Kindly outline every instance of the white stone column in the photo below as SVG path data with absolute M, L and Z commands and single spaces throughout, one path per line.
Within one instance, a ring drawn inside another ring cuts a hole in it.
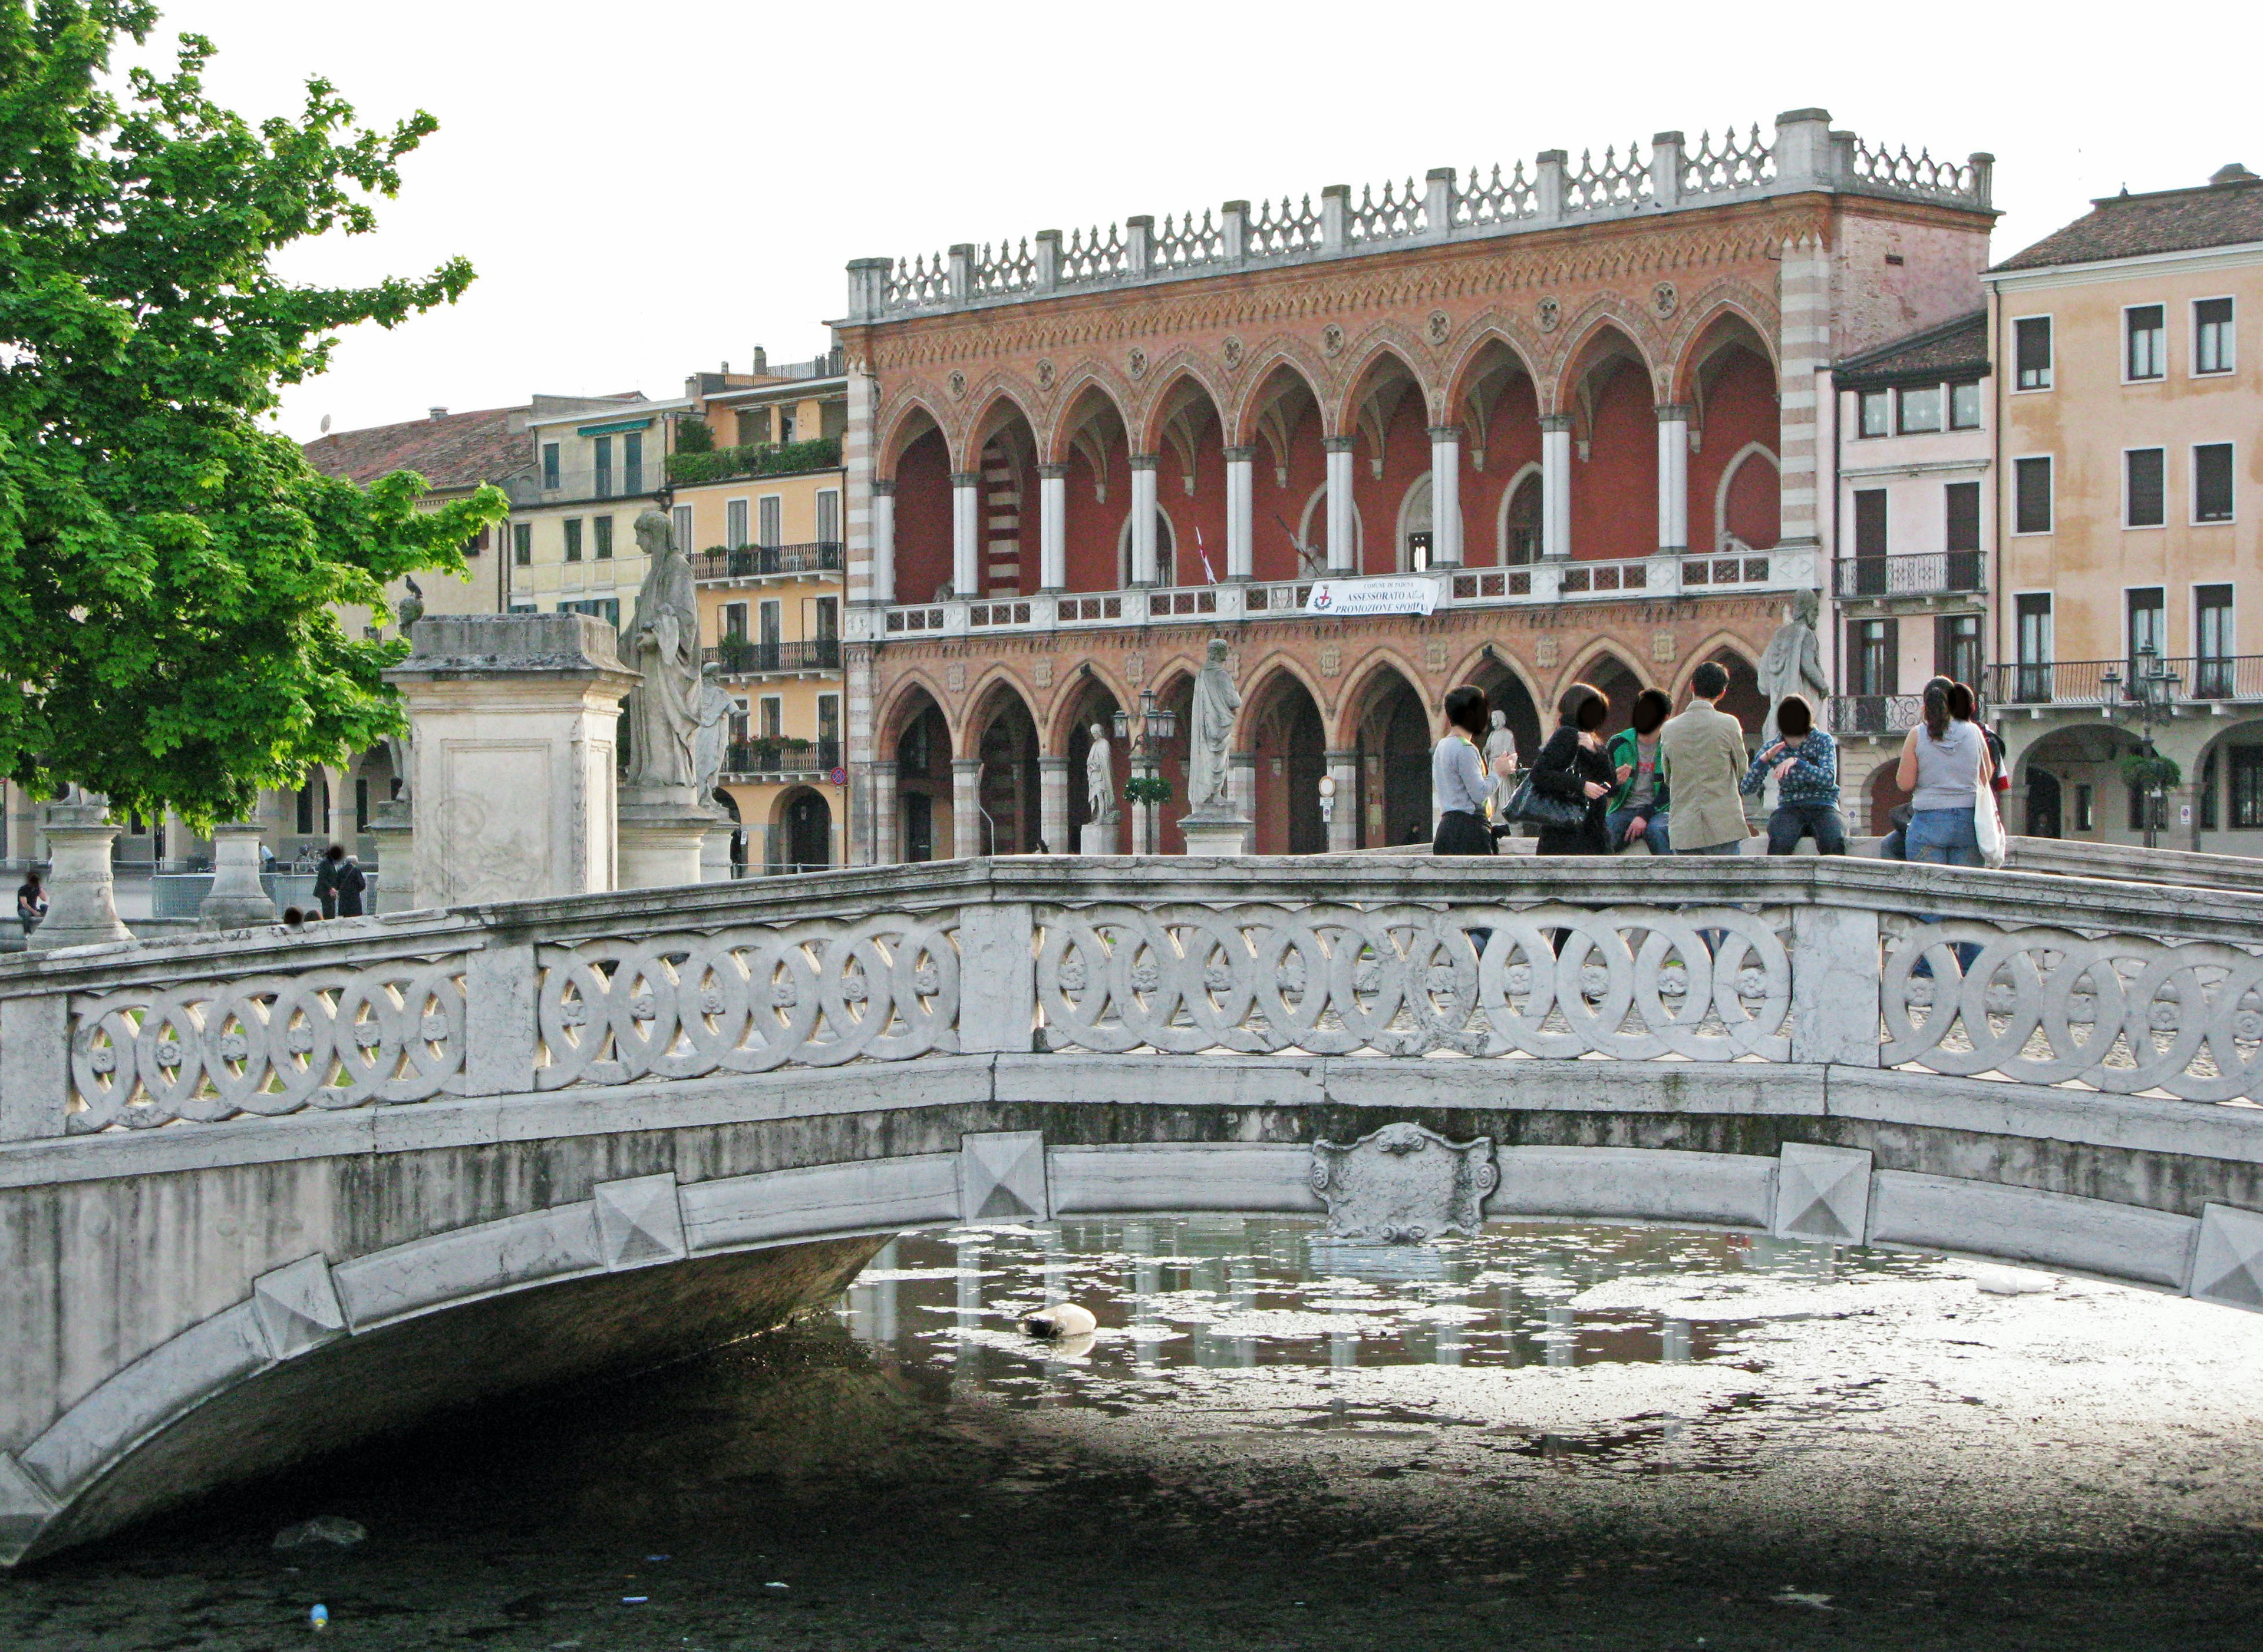
M 1234 446 L 1225 449 L 1226 498 L 1226 578 L 1231 581 L 1245 581 L 1254 577 L 1254 464 L 1256 449 L 1247 446 Z
M 953 835 L 953 858 L 972 858 L 990 853 L 988 833 L 980 804 L 981 762 L 976 758 L 953 758 L 951 764 L 953 784 L 952 800 Z
M 1679 554 L 1688 550 L 1688 474 L 1689 408 L 1666 403 L 1656 408 L 1658 424 L 1658 545 L 1661 553 Z
M 1256 817 L 1257 759 L 1254 752 L 1233 752 L 1229 758 L 1230 794 L 1236 816 L 1243 821 L 1252 823 L 1249 848 L 1254 853 L 1254 824 Z
M 1039 466 L 1039 530 L 1040 589 L 1054 594 L 1066 589 L 1066 518 L 1067 465 L 1043 465 Z
M 28 938 L 27 949 L 36 950 L 134 940 L 116 913 L 111 855 L 118 827 L 109 820 L 107 801 L 100 794 L 81 793 L 76 801 L 47 805 L 45 824 L 51 865 L 45 886 L 50 905 L 47 919 Z
M 1040 833 L 1049 852 L 1057 855 L 1075 853 L 1077 846 L 1069 841 L 1069 760 L 1064 756 L 1041 756 L 1039 760 L 1040 784 Z
M 199 905 L 199 927 L 207 929 L 229 929 L 276 921 L 278 913 L 261 878 L 261 847 L 264 827 L 256 819 L 217 825 L 213 833 L 214 882 Z
M 1153 586 L 1158 582 L 1156 526 L 1157 514 L 1157 455 L 1133 455 L 1131 458 L 1131 524 L 1130 541 L 1131 585 Z
M 1571 508 L 1572 420 L 1568 415 L 1558 415 L 1542 417 L 1543 556 L 1548 559 L 1565 559 L 1571 556 Z
M 1347 853 L 1357 848 L 1359 839 L 1359 790 L 1358 757 L 1356 750 L 1330 750 L 1326 753 L 1327 773 L 1334 780 L 1336 789 L 1327 827 L 1327 847 L 1331 853 Z
M 981 597 L 984 593 L 981 567 L 981 477 L 979 473 L 952 474 L 953 595 L 962 600 Z
M 1355 436 L 1325 437 L 1327 544 L 1327 569 L 1331 574 L 1348 575 L 1358 572 L 1358 549 L 1354 478 Z
M 900 859 L 899 800 L 896 768 L 893 761 L 878 758 L 869 764 L 869 796 L 871 800 L 872 864 L 894 864 Z
M 1432 565 L 1443 567 L 1459 566 L 1463 560 L 1461 512 L 1459 503 L 1460 448 L 1463 433 L 1459 426 L 1442 425 L 1430 428 L 1432 456 Z
M 871 536 L 870 600 L 883 606 L 895 602 L 895 484 L 891 480 L 875 480 L 871 485 L 869 531 Z

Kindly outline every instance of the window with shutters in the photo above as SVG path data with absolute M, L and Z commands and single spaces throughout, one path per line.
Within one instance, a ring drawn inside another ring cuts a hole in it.
M 833 694 L 818 696 L 818 738 L 821 744 L 837 749 L 840 735 L 840 696 Z
M 2015 600 L 2015 642 L 2018 663 L 2014 698 L 2025 703 L 2048 702 L 2051 697 L 2052 664 L 2056 657 L 2052 594 L 2049 593 L 2020 594 Z
M 630 432 L 622 436 L 622 478 L 624 493 L 633 494 L 643 493 L 643 436 L 641 432 Z
M 547 490 L 555 490 L 560 487 L 560 444 L 555 441 L 541 444 L 542 487 Z
M 1874 597 L 1887 594 L 1888 494 L 1885 489 L 1860 489 L 1854 494 L 1855 595 Z
M 611 559 L 614 553 L 614 530 L 615 518 L 609 515 L 593 517 L 593 552 L 595 559 Z
M 1934 672 L 1953 681 L 1976 686 L 1981 682 L 1982 647 L 1981 616 L 1975 614 L 1944 616 L 1935 620 Z
M 816 598 L 814 608 L 815 636 L 821 641 L 836 641 L 839 634 L 839 599 L 831 595 Z
M 840 494 L 838 489 L 821 489 L 816 492 L 816 539 L 819 544 L 834 545 L 840 543 Z
M 694 553 L 695 520 L 693 508 L 688 505 L 680 505 L 674 508 L 672 513 L 672 530 L 675 546 L 688 555 Z
M 2133 694 L 2140 675 L 2157 667 L 2156 663 L 2168 653 L 2165 624 L 2165 593 L 2163 588 L 2135 588 L 2125 592 L 2127 649 L 2125 695 Z
M 613 496 L 612 469 L 612 437 L 602 435 L 593 439 L 594 495 L 598 498 L 608 498 Z
M 1883 696 L 1898 693 L 1898 622 L 1891 618 L 1855 621 L 1850 624 L 1849 658 L 1852 667 L 1852 691 L 1858 696 Z
M 2194 346 L 2193 372 L 2196 374 L 2218 374 L 2232 372 L 2237 364 L 2234 334 L 2235 304 L 2230 297 L 2198 300 L 2194 307 Z
M 761 735 L 765 741 L 776 741 L 783 738 L 782 699 L 775 695 L 761 697 L 759 704 Z
M 758 499 L 758 537 L 756 543 L 762 547 L 774 547 L 782 544 L 782 495 L 766 495 Z
M 2053 385 L 2053 353 L 2052 319 L 2047 315 L 2019 318 L 2014 324 L 2015 390 L 2023 391 L 2049 390 Z
M 749 501 L 741 498 L 727 501 L 726 506 L 726 532 L 725 542 L 727 548 L 734 550 L 745 547 L 748 541 Z
M 583 545 L 583 523 L 581 518 L 568 518 L 563 522 L 564 548 L 564 561 L 577 564 L 582 560 Z
M 531 562 L 532 524 L 528 523 L 512 523 L 513 553 L 514 565 L 519 566 L 530 566 Z
M 2028 457 L 2014 460 L 2014 532 L 2020 534 L 2045 534 L 2052 531 L 2053 514 L 2052 460 L 2048 457 Z
M 2234 445 L 2227 443 L 2197 445 L 2193 450 L 2194 521 L 2201 523 L 2228 523 L 2234 520 Z
M 2125 379 L 2131 382 L 2159 379 L 2165 376 L 2166 338 L 2165 306 L 2156 304 L 2125 307 Z
M 1980 542 L 1981 483 L 1959 482 L 1944 485 L 1946 566 L 1944 570 L 1946 588 L 1956 591 L 1977 591 L 1983 588 Z
M 2125 450 L 2124 526 L 2131 528 L 2159 527 L 2165 523 L 2165 452 L 2162 448 Z
M 2231 658 L 2236 653 L 2234 635 L 2234 588 L 2230 584 L 2204 584 L 2194 587 L 2194 660 L 2192 691 L 2199 699 L 2230 698 L 2233 690 Z

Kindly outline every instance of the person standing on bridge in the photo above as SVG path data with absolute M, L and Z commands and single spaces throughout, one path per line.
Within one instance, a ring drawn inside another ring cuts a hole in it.
M 1604 824 L 1606 804 L 1617 779 L 1599 733 L 1611 711 L 1609 696 L 1589 684 L 1576 682 L 1565 691 L 1558 703 L 1559 725 L 1544 745 L 1534 763 L 1529 783 L 1536 794 L 1583 808 L 1578 825 L 1542 825 L 1535 853 L 1540 855 L 1605 855 L 1611 851 Z
M 1747 761 L 1741 724 L 1717 706 L 1730 686 L 1725 668 L 1710 660 L 1699 665 L 1691 676 L 1691 701 L 1681 713 L 1666 723 L 1660 733 L 1659 754 L 1674 781 L 1673 848 L 1677 855 L 1727 855 L 1740 854 L 1742 843 L 1749 834 L 1739 790 Z
M 1478 742 L 1484 738 L 1488 727 L 1488 699 L 1482 689 L 1468 684 L 1450 690 L 1442 703 L 1448 730 L 1433 752 L 1434 811 L 1437 819 L 1432 853 L 1442 855 L 1491 855 L 1493 852 L 1493 834 L 1486 814 L 1493 783 L 1486 774 Z

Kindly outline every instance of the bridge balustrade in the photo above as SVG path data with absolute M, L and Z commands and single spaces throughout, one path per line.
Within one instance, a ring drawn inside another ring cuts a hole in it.
M 29 957 L 0 966 L 0 1140 L 90 1135 L 319 1112 L 988 1052 L 1435 1059 L 1512 1064 L 1520 1059 L 1880 1067 L 2216 1104 L 2263 1100 L 2263 899 L 2244 892 L 1847 861 L 1461 864 L 1330 857 L 1149 863 L 1012 857 L 423 913 Z

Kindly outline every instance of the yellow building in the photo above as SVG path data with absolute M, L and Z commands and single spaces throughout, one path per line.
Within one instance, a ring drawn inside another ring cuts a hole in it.
M 535 396 L 528 418 L 525 466 L 513 481 L 507 608 L 513 611 L 579 611 L 603 617 L 618 628 L 627 622 L 647 566 L 633 531 L 637 516 L 658 504 L 665 482 L 671 416 L 691 405 L 687 400 L 654 400 L 635 393 L 594 398 Z
M 841 650 L 843 483 L 839 440 L 846 423 L 846 386 L 838 354 L 774 368 L 758 355 L 756 372 L 727 383 L 705 374 L 693 383 L 675 433 L 670 506 L 676 540 L 690 552 L 699 597 L 703 646 L 736 705 L 719 791 L 742 827 L 736 859 L 749 871 L 803 869 L 844 863 L 847 797 L 842 741 L 844 711 Z
M 2088 213 L 1989 273 L 1999 558 L 1990 698 L 2002 723 L 2029 832 L 2108 841 L 2156 840 L 2174 847 L 2263 853 L 2263 340 L 2246 335 L 2263 309 L 2263 180 L 2234 165 L 2200 187 L 2100 198 Z M 2156 769 L 2150 810 L 2139 754 L 2148 740 L 2179 769 L 2173 782 Z

